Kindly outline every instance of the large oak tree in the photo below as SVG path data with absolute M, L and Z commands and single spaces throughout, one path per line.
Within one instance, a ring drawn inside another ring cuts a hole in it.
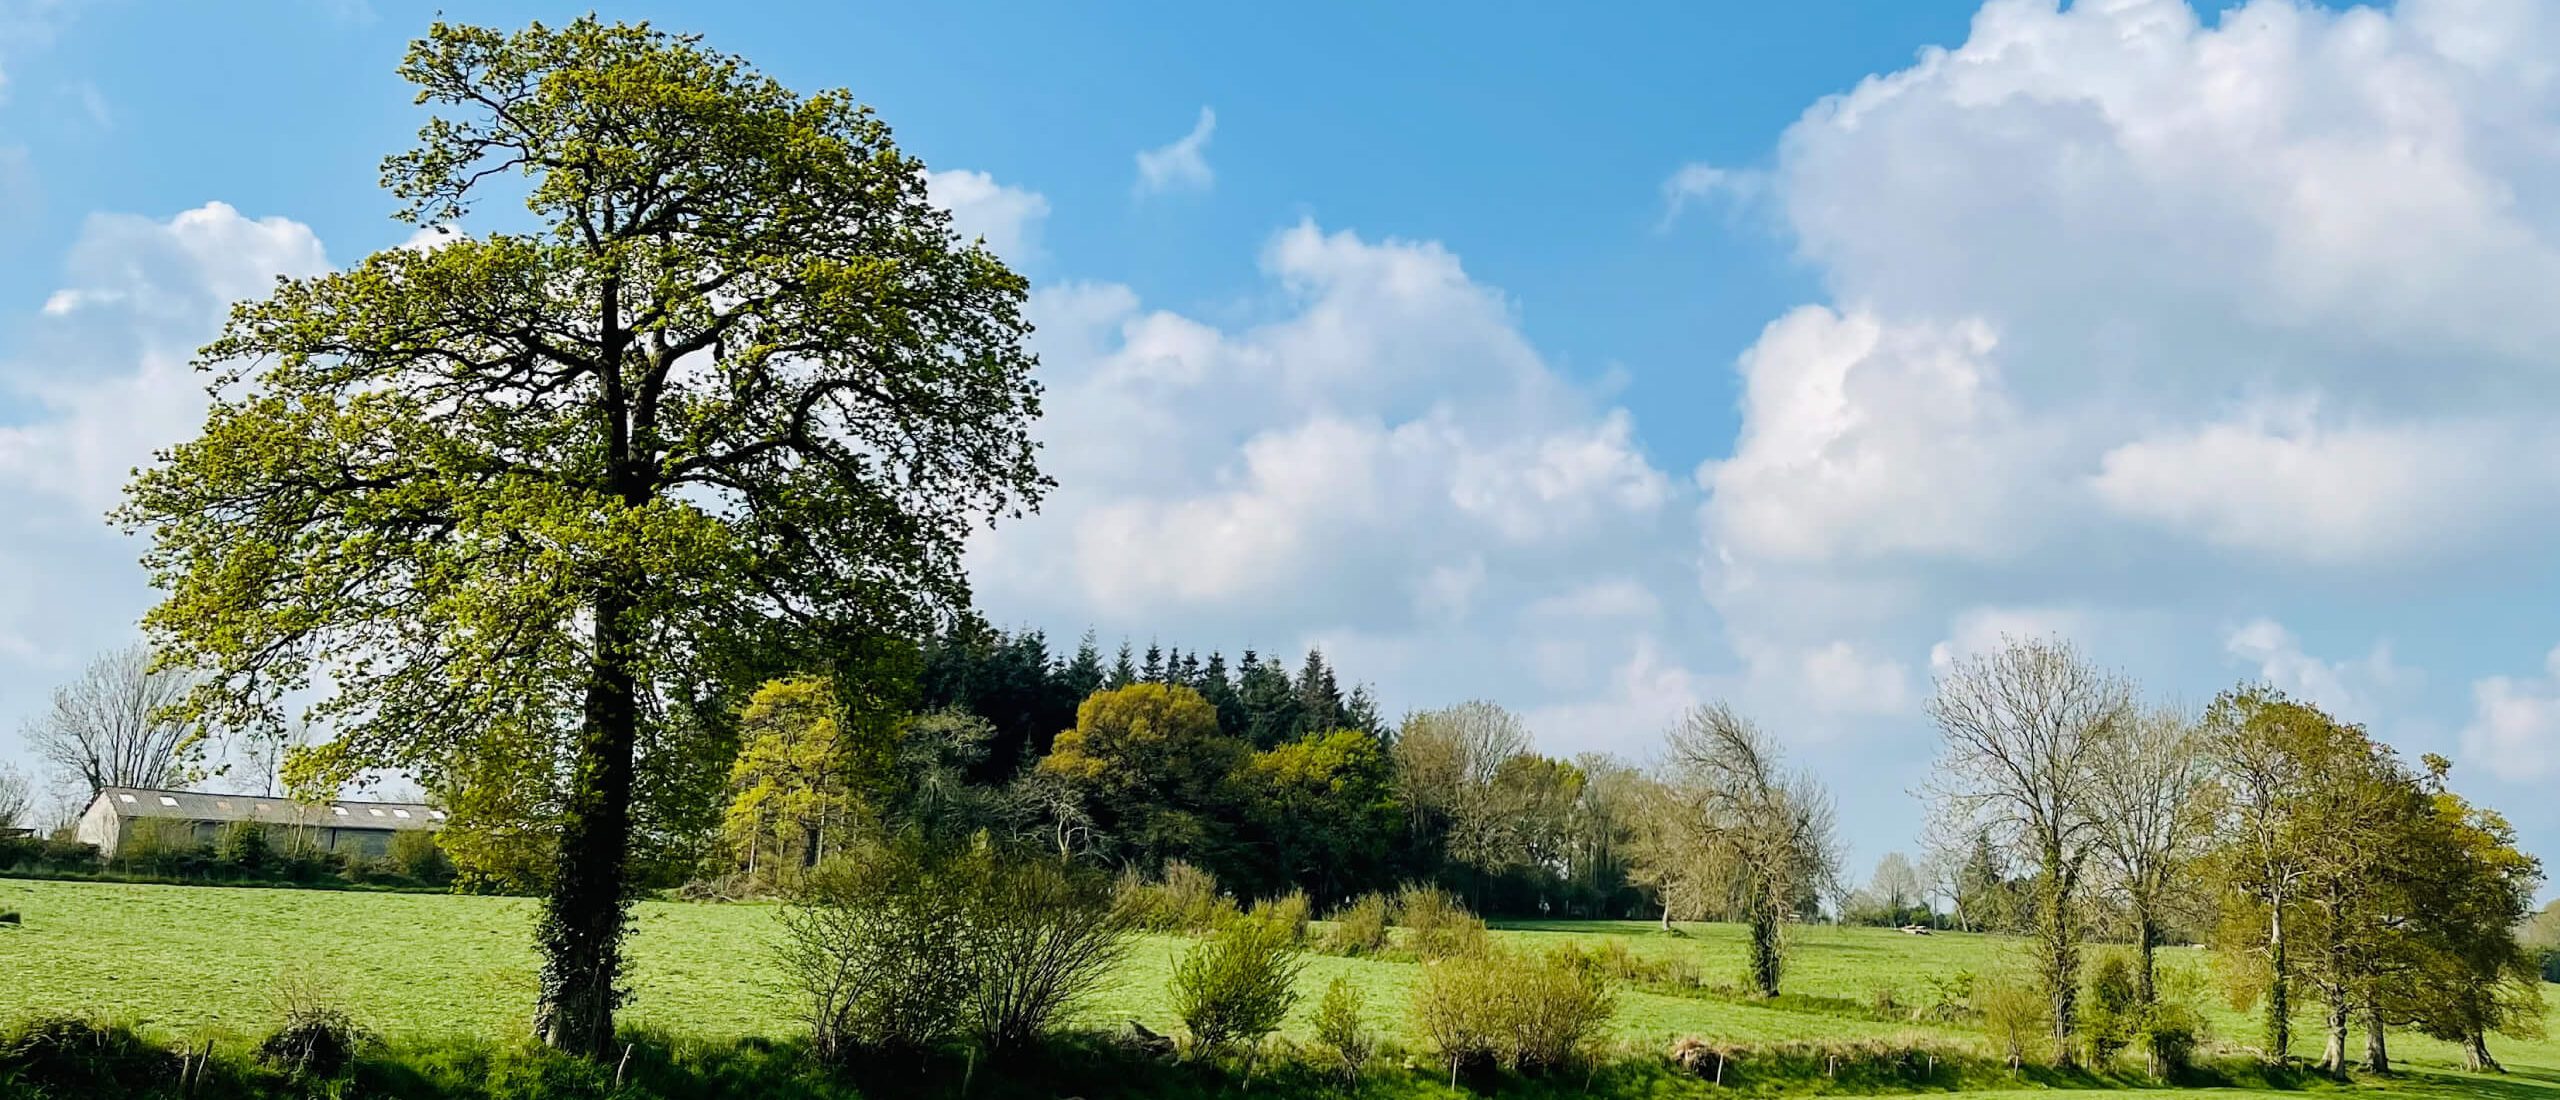
M 197 718 L 238 726 L 277 720 L 289 697 L 310 690 L 336 737 L 300 762 L 305 778 L 411 768 L 433 789 L 508 756 L 558 769 L 557 861 L 537 935 L 544 958 L 537 1027 L 555 1047 L 601 1054 L 613 1040 L 635 814 L 649 812 L 649 759 L 683 702 L 736 674 L 742 652 L 841 650 L 854 639 L 919 635 L 966 598 L 961 542 L 978 521 L 1035 505 L 1043 487 L 1028 430 L 1038 410 L 1019 279 L 986 250 L 960 241 L 882 122 L 840 90 L 803 96 L 691 38 L 592 20 L 513 32 L 437 24 L 399 67 L 432 113 L 415 148 L 386 159 L 382 175 L 412 224 L 524 226 L 375 254 L 345 272 L 280 282 L 267 299 L 242 304 L 201 358 L 215 399 L 201 433 L 137 476 L 120 517 L 155 538 L 145 563 L 167 595 L 145 624 L 170 660 L 209 670 L 189 704 Z M 479 210 L 490 199 L 519 200 L 530 218 Z

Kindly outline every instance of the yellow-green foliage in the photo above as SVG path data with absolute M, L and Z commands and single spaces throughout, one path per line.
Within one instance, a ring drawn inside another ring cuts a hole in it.
M 1535 958 L 1499 951 L 1427 962 L 1413 1002 L 1417 1027 L 1439 1060 L 1455 1075 L 1472 1068 L 1498 1067 L 1510 1071 L 1536 1073 L 1576 1063 L 1594 1051 L 1617 1007 L 1613 980 L 1582 953 L 1566 947 Z
M 1316 1038 L 1339 1060 L 1347 1078 L 1357 1080 L 1375 1050 L 1377 1037 L 1364 1018 L 1366 999 L 1359 986 L 1347 977 L 1337 975 L 1328 984 L 1313 1021 Z
M 1198 1047 L 1212 1051 L 1236 1044 L 1252 1047 L 1281 1024 L 1298 997 L 1293 987 L 1302 968 L 1294 930 L 1283 921 L 1262 916 L 1233 918 L 1189 951 L 1176 968 L 1170 988 L 1174 1006 Z
M 1383 894 L 1369 892 L 1333 914 L 1321 945 L 1330 954 L 1349 956 L 1373 955 L 1384 950 L 1389 942 L 1388 929 L 1391 903 Z
M 1406 930 L 1405 946 L 1426 960 L 1473 957 L 1485 954 L 1490 942 L 1484 922 L 1466 910 L 1454 896 L 1434 886 L 1408 885 L 1400 892 L 1396 907 L 1396 922 Z
M 731 798 L 723 826 L 741 861 L 759 872 L 805 864 L 807 849 L 848 817 L 852 802 L 843 766 L 842 712 L 829 679 L 803 676 L 770 681 L 759 688 L 741 715 L 740 750 L 730 774 Z

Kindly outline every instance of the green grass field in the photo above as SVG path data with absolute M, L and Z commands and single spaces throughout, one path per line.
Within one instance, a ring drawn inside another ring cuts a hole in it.
M 278 1013 L 270 990 L 285 978 L 316 982 L 373 1029 L 394 1036 L 521 1034 L 533 993 L 532 903 L 526 899 L 0 880 L 0 910 L 20 910 L 25 924 L 0 930 L 0 1018 L 43 1012 L 95 1012 L 174 1037 L 211 1030 L 253 1034 L 272 1026 Z M 767 906 L 650 903 L 638 906 L 629 1022 L 705 1038 L 793 1034 L 792 1004 L 768 955 L 773 913 Z M 1925 997 L 1931 978 L 2017 965 L 2018 941 L 1977 935 L 1906 936 L 1887 929 L 1798 928 L 1788 992 L 1867 1004 L 1885 986 L 1906 1003 Z M 1745 1043 L 1838 1038 L 1918 1039 L 1979 1046 L 1974 1032 L 1825 1011 L 1630 990 L 1622 995 L 1614 1036 L 1626 1048 L 1657 1050 L 1681 1034 Z M 2492 1046 L 2514 1072 L 2500 1079 L 2463 1074 L 2453 1048 L 2413 1035 L 2394 1036 L 2394 1054 L 2410 1072 L 2397 1081 L 2354 1089 L 2392 1095 L 2560 1099 L 2560 1041 L 2499 1040 Z M 1666 936 L 1650 923 L 1510 924 L 1499 935 L 1530 949 L 1571 942 L 1592 949 L 1613 938 L 1641 957 L 1686 959 L 1712 980 L 1736 980 L 1744 969 L 1738 928 L 1684 924 L 1682 936 Z M 1089 1023 L 1112 1026 L 1131 1018 L 1168 1033 L 1176 1027 L 1164 990 L 1172 962 L 1188 940 L 1148 936 L 1094 1004 Z M 1316 994 L 1336 975 L 1349 975 L 1367 989 L 1374 1023 L 1399 1038 L 1419 966 L 1414 963 L 1310 956 L 1292 1032 L 1303 1036 Z M 2247 1042 L 2257 1029 L 2242 1013 L 2212 1004 L 2216 1040 Z M 2200 951 L 2168 950 L 2166 965 L 2191 969 L 2206 965 Z M 2316 1054 L 2317 1035 L 2304 1035 L 2303 1055 Z

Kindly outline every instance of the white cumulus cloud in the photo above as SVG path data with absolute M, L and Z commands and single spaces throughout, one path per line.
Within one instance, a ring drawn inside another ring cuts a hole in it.
M 1141 195 L 1184 190 L 1208 190 L 1214 182 L 1214 173 L 1206 159 L 1205 150 L 1216 129 L 1216 115 L 1212 108 L 1203 105 L 1191 130 L 1171 143 L 1136 153 L 1135 160 L 1138 174 L 1136 188 Z

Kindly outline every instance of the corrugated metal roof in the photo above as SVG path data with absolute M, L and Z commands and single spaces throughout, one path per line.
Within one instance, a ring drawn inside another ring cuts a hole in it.
M 213 821 L 254 821 L 271 824 L 390 830 L 436 830 L 445 825 L 445 811 L 422 803 L 335 800 L 307 805 L 279 797 L 119 787 L 108 787 L 96 797 L 121 817 Z

